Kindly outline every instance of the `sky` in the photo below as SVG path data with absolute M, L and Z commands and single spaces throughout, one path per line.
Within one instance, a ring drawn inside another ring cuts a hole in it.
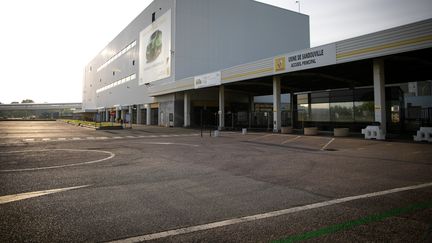
M 33 99 L 36 103 L 71 102 L 81 102 L 84 66 L 96 55 L 123 29 L 150 4 L 151 0 L 5 0 L 0 2 L 0 103 L 7 104 L 15 101 L 20 102 L 25 99 Z M 317 46 L 425 19 L 432 17 L 432 0 L 300 0 L 300 13 L 310 15 L 310 24 L 311 46 Z M 298 12 L 299 6 L 295 0 L 261 0 L 259 1 Z

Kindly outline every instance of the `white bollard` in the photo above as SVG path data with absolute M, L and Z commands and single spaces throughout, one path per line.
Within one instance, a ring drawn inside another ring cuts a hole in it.
M 245 135 L 247 134 L 247 128 L 242 128 L 242 134 Z

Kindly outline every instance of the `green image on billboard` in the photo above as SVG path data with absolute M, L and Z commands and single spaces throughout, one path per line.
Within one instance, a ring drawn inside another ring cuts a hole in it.
M 148 44 L 146 50 L 146 57 L 147 63 L 153 62 L 153 61 L 157 59 L 157 58 L 160 54 L 162 50 L 162 31 L 158 30 L 156 30 L 151 36 Z

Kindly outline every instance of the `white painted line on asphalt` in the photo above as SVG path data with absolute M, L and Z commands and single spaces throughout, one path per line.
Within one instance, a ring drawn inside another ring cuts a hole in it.
M 85 186 L 80 186 L 64 188 L 55 189 L 39 191 L 30 192 L 17 194 L 10 195 L 0 196 L 0 204 L 10 203 L 11 202 L 23 200 L 32 198 L 46 195 L 56 193 L 72 190 L 87 187 L 90 185 L 83 185 Z
M 406 191 L 415 190 L 432 186 L 432 182 L 418 185 L 399 188 L 376 192 L 360 195 L 336 199 L 317 203 L 285 209 L 249 216 L 242 217 L 194 226 L 187 227 L 178 229 L 138 236 L 115 241 L 111 241 L 111 243 L 129 243 L 153 240 L 196 232 L 213 229 L 221 227 L 243 223 L 285 215 L 308 210 L 315 209 L 362 199 L 370 198 Z
M 335 138 L 332 138 L 330 141 L 321 148 L 322 151 L 326 149 L 334 140 L 335 142 Z
M 194 144 L 180 143 L 164 142 L 145 142 L 142 144 L 155 145 L 175 145 L 186 146 L 195 147 L 199 147 L 199 145 Z
M 166 138 L 170 137 L 191 136 L 200 136 L 200 134 L 197 134 L 194 133 L 190 134 L 175 134 L 169 135 L 165 134 L 159 135 L 150 135 L 132 136 L 128 136 L 120 137 L 122 136 L 110 137 L 88 137 L 80 138 L 82 137 L 64 138 L 44 138 L 41 140 L 37 140 L 33 138 L 26 139 L 22 139 L 23 142 L 36 142 L 63 141 L 74 141 L 86 139 L 89 140 L 103 140 L 114 139 L 135 138 Z M 12 144 L 14 143 L 1 143 L 0 145 L 3 145 Z M 265 136 L 270 136 L 275 134 L 269 134 Z
M 288 139 L 282 142 L 281 144 L 286 144 L 286 143 L 294 141 L 302 137 L 300 136 L 296 136 L 298 137 Z
M 85 152 L 89 152 L 104 153 L 110 155 L 107 157 L 102 159 L 96 160 L 77 163 L 63 165 L 44 167 L 27 168 L 23 169 L 0 170 L 0 172 L 14 172 L 33 171 L 42 170 L 53 169 L 69 167 L 83 165 L 93 164 L 105 161 L 115 157 L 115 154 L 111 152 L 107 151 L 99 150 L 93 150 L 71 149 L 43 149 L 41 150 L 28 150 L 16 151 L 0 152 L 0 154 L 9 154 L 18 153 L 39 152 L 60 151 L 68 151 Z

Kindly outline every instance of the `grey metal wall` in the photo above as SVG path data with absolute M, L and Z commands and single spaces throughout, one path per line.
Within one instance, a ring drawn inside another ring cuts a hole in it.
M 249 62 L 283 53 L 310 47 L 309 30 L 309 16 L 249 0 L 178 0 L 176 13 L 176 42 L 175 47 L 176 69 L 176 80 L 198 75 Z
M 156 17 L 160 17 L 167 11 L 175 8 L 175 0 L 158 0 L 153 2 L 107 45 L 85 68 L 83 95 L 83 108 L 113 107 L 115 105 L 142 104 L 153 102 L 153 98 L 148 96 L 148 87 L 144 85 L 138 86 L 139 72 L 139 36 L 140 32 L 152 23 L 152 13 L 156 11 Z M 99 72 L 96 70 L 114 55 L 134 41 L 137 41 L 136 46 L 110 64 Z M 133 81 L 119 85 L 111 89 L 96 94 L 96 90 L 135 73 L 138 77 Z M 135 65 L 131 64 L 135 59 Z M 112 74 L 115 70 L 115 75 Z
M 175 81 L 232 66 L 287 52 L 309 47 L 309 17 L 305 15 L 248 0 L 155 0 L 112 41 L 85 67 L 83 91 L 83 108 L 90 109 L 120 105 L 152 103 L 154 99 L 148 95 L 152 88 L 176 85 Z M 150 87 L 143 85 L 138 85 L 139 75 L 139 35 L 141 31 L 151 24 L 151 14 L 156 11 L 156 17 L 162 16 L 168 9 L 172 9 L 172 74 L 170 78 L 153 82 Z M 133 48 L 98 72 L 97 69 L 114 55 L 134 41 L 138 41 Z M 96 90 L 132 74 L 136 74 L 136 79 L 99 93 Z

